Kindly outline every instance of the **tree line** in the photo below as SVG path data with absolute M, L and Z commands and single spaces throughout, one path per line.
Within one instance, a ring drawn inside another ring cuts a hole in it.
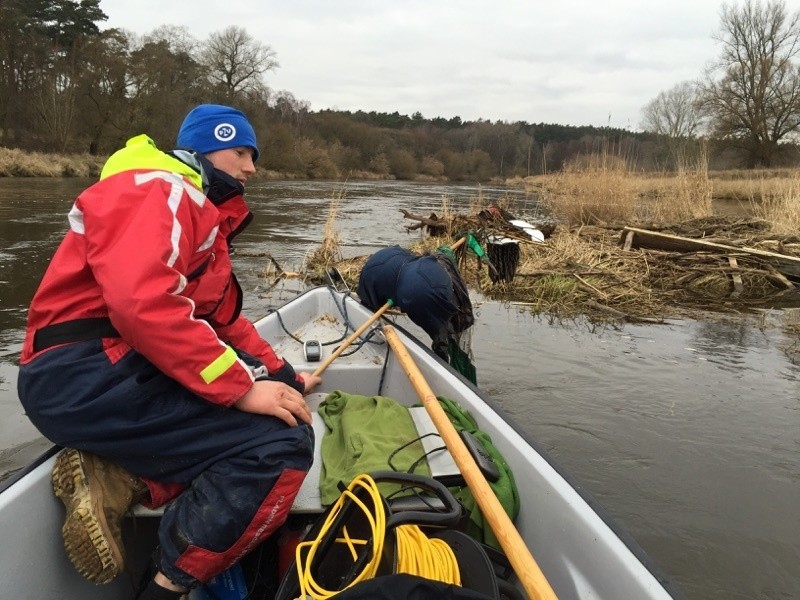
M 403 179 L 424 178 L 479 181 L 552 172 L 586 154 L 608 152 L 624 157 L 633 168 L 647 170 L 671 168 L 701 138 L 701 127 L 665 129 L 677 107 L 696 107 L 696 86 L 687 85 L 689 102 L 676 102 L 669 91 L 664 102 L 647 112 L 642 132 L 603 127 L 461 119 L 360 111 L 311 110 L 309 103 L 284 90 L 276 91 L 267 85 L 269 73 L 279 67 L 276 51 L 239 27 L 229 27 L 198 41 L 183 27 L 163 25 L 142 36 L 123 30 L 100 27 L 107 18 L 98 0 L 0 0 L 0 145 L 34 151 L 107 155 L 122 145 L 132 135 L 146 131 L 162 148 L 172 147 L 181 119 L 192 106 L 205 101 L 237 106 L 248 114 L 259 136 L 261 148 L 259 167 L 293 177 L 332 178 L 370 175 Z M 714 159 L 731 165 L 749 158 L 746 150 L 724 143 L 740 134 L 717 131 L 710 137 Z

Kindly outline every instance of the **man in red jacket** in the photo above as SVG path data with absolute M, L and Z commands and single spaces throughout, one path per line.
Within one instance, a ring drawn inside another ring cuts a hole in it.
M 176 598 L 228 568 L 269 536 L 284 520 L 314 456 L 310 411 L 303 397 L 321 381 L 311 374 L 297 373 L 259 336 L 251 322 L 241 315 L 242 293 L 230 266 L 230 242 L 253 218 L 243 199 L 244 184 L 254 172 L 258 151 L 255 132 L 243 113 L 230 107 L 209 104 L 197 106 L 186 117 L 178 134 L 178 150 L 162 153 L 146 135 L 137 136 L 108 160 L 98 182 L 79 195 L 69 214 L 69 230 L 55 254 L 32 301 L 20 364 L 19 396 L 31 421 L 50 440 L 67 448 L 56 458 L 52 486 L 68 510 L 63 530 L 66 552 L 78 570 L 95 583 L 111 582 L 124 567 L 119 521 L 134 501 L 157 506 L 172 500 L 161 519 L 155 576 L 139 598 Z

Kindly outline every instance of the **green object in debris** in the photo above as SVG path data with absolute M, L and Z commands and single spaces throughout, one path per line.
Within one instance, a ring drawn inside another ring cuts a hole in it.
M 481 245 L 475 237 L 472 232 L 470 232 L 467 240 L 467 244 L 470 250 L 479 258 L 485 257 L 485 252 Z

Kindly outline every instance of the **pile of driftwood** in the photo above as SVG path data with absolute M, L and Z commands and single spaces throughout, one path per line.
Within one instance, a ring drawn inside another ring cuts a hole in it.
M 763 308 L 800 306 L 800 237 L 770 235 L 768 224 L 760 220 L 741 221 L 717 217 L 670 225 L 616 225 L 567 228 L 550 221 L 529 220 L 542 234 L 544 241 L 534 241 L 526 231 L 510 223 L 514 217 L 501 209 L 491 207 L 473 215 L 424 216 L 402 211 L 410 223 L 407 230 L 424 230 L 428 235 L 410 249 L 421 254 L 452 243 L 466 232 L 473 232 L 487 254 L 480 260 L 464 243 L 458 247 L 459 268 L 467 283 L 489 297 L 528 306 L 530 311 L 560 318 L 584 316 L 596 321 L 657 321 L 676 316 L 695 316 L 698 312 L 737 313 Z M 300 275 L 316 283 L 327 283 L 325 276 L 333 266 L 351 288 L 356 289 L 360 271 L 368 256 L 331 260 L 338 252 L 328 252 L 324 261 L 316 252 Z M 499 251 L 491 246 L 502 239 L 506 253 L 515 248 L 513 270 L 498 263 Z
M 728 239 L 724 243 L 704 238 L 693 238 L 631 227 L 626 227 L 622 230 L 621 241 L 623 249 L 628 250 L 635 248 L 664 252 L 664 259 L 677 264 L 683 273 L 673 282 L 680 287 L 692 286 L 705 279 L 711 274 L 724 278 L 726 284 L 712 294 L 732 299 L 742 296 L 752 298 L 772 297 L 776 294 L 796 290 L 795 281 L 800 281 L 800 257 L 786 253 L 786 245 L 783 240 L 767 239 L 771 245 L 775 245 L 785 252 L 777 252 L 749 245 L 746 239 Z M 745 279 L 751 284 L 745 288 Z
M 735 220 L 718 217 L 690 221 L 672 225 L 581 227 L 569 229 L 550 223 L 536 223 L 546 234 L 545 243 L 535 243 L 507 224 L 508 217 L 497 212 L 469 217 L 456 216 L 448 220 L 431 215 L 425 218 L 403 211 L 405 216 L 416 222 L 409 229 L 425 227 L 434 237 L 418 251 L 440 244 L 455 232 L 471 228 L 481 233 L 481 241 L 488 246 L 497 234 L 518 239 L 520 257 L 512 278 L 502 281 L 492 277 L 490 268 L 466 254 L 462 255 L 462 271 L 466 279 L 488 296 L 529 305 L 539 312 L 564 317 L 583 315 L 602 320 L 650 321 L 702 311 L 730 313 L 762 308 L 800 306 L 800 237 L 770 235 L 768 223 L 758 220 Z

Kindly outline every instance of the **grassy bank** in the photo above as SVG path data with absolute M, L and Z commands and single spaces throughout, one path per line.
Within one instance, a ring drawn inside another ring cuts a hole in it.
M 98 157 L 87 154 L 79 155 L 70 155 L 30 152 L 0 147 L 0 177 L 98 177 L 106 157 Z
M 87 154 L 70 155 L 49 153 L 27 152 L 16 149 L 0 147 L 0 177 L 85 177 L 94 178 L 98 177 L 107 158 L 106 156 L 95 156 Z M 300 178 L 295 175 L 260 169 L 257 173 L 257 178 L 268 180 L 283 180 Z
M 107 157 L 86 154 L 70 155 L 49 153 L 27 152 L 16 149 L 11 149 L 0 146 L 0 177 L 98 177 Z M 257 167 L 253 180 L 298 180 L 309 179 L 305 174 L 275 171 Z M 394 179 L 393 176 L 365 171 L 354 171 L 347 174 L 348 180 L 379 180 Z M 437 177 L 421 174 L 414 176 L 414 181 L 433 183 L 447 181 L 446 177 Z

